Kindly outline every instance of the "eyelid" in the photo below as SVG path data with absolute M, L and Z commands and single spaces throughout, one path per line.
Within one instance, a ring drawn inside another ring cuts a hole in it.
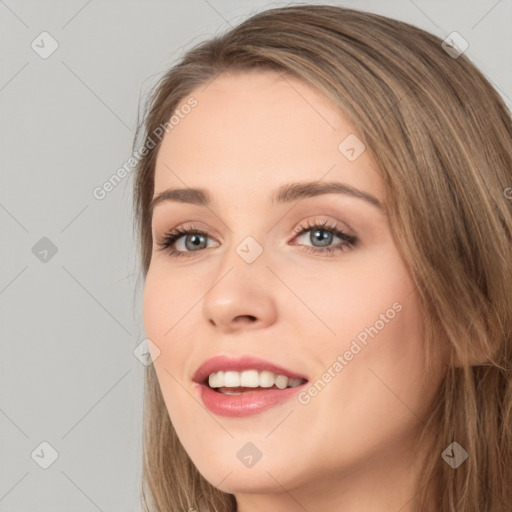
M 309 219 L 301 222 L 298 226 L 293 229 L 296 235 L 292 240 L 294 240 L 305 235 L 306 233 L 315 229 L 319 229 L 332 232 L 332 233 L 346 244 L 354 247 L 360 245 L 359 236 L 341 226 L 343 223 L 339 221 L 323 220 L 315 219 L 313 220 Z M 294 245 L 304 245 L 302 244 L 291 244 Z
M 329 229 L 338 229 L 342 231 L 347 235 L 359 238 L 356 231 L 352 229 L 348 223 L 339 219 L 333 219 L 328 215 L 311 214 L 313 215 L 304 217 L 299 221 L 290 229 L 294 234 L 293 238 L 296 238 L 297 235 L 306 225 L 312 228 L 316 225 L 320 224 L 324 225 Z M 153 223 L 152 239 L 157 240 L 159 236 L 158 231 L 164 235 L 177 229 L 185 230 L 189 228 L 194 230 L 206 232 L 210 238 L 214 238 L 218 241 L 222 242 L 223 238 L 216 229 L 210 226 L 206 227 L 203 221 L 191 221 L 178 222 L 171 228 L 166 227 L 157 230 Z M 267 233 L 271 231 L 275 228 L 276 224 L 267 231 Z
M 153 226 L 152 234 L 153 240 L 157 240 L 159 236 L 162 236 L 177 229 L 193 229 L 199 231 L 207 232 L 209 237 L 219 239 L 217 240 L 222 241 L 222 237 L 219 233 L 217 229 L 213 228 L 210 223 L 208 225 L 203 221 L 197 221 L 191 220 L 189 221 L 166 223 L 163 222 L 161 228 L 159 227 Z

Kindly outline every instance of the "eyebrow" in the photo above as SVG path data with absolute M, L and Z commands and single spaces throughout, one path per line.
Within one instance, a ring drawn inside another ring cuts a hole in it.
M 272 205 L 287 203 L 302 199 L 331 193 L 342 194 L 361 199 L 367 202 L 383 212 L 385 212 L 384 206 L 375 196 L 345 184 L 338 182 L 331 182 L 318 181 L 312 182 L 291 183 L 284 185 L 277 189 L 277 190 L 271 198 Z M 212 204 L 212 197 L 206 189 L 196 188 L 184 188 L 180 189 L 168 189 L 155 196 L 151 201 L 149 209 L 151 215 L 156 206 L 166 201 L 173 201 L 208 207 Z

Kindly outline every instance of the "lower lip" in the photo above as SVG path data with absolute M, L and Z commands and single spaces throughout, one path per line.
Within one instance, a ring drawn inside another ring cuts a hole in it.
M 298 392 L 306 383 L 292 388 L 286 388 L 282 390 L 276 389 L 261 390 L 245 393 L 238 395 L 227 395 L 216 391 L 204 384 L 198 384 L 201 398 L 205 406 L 216 415 L 230 417 L 241 417 L 253 415 L 264 411 L 287 401 L 296 396 Z

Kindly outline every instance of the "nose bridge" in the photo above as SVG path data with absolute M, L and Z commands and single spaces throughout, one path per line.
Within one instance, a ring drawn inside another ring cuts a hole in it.
M 238 320 L 242 317 L 248 317 L 252 320 L 256 320 L 257 325 L 265 325 L 274 321 L 276 306 L 268 281 L 271 274 L 266 266 L 267 260 L 263 244 L 258 241 L 255 236 L 233 229 L 229 248 L 222 255 L 215 276 L 203 300 L 203 313 L 207 321 L 216 326 L 230 330 L 239 325 Z
M 265 252 L 264 247 L 265 241 L 267 234 L 263 220 L 262 211 L 257 209 L 246 201 L 245 205 L 241 204 L 239 208 L 234 209 L 234 215 L 228 223 L 229 229 L 229 246 L 227 254 L 223 254 L 223 265 L 239 265 L 243 264 L 251 266 L 261 259 Z
M 238 280 L 244 285 L 246 290 L 248 286 L 252 286 L 251 280 L 254 279 L 261 285 L 265 279 L 265 274 L 269 272 L 266 266 L 267 257 L 263 243 L 262 235 L 258 236 L 259 240 L 255 236 L 246 234 L 248 232 L 246 229 L 245 233 L 239 234 L 233 230 L 232 239 L 229 246 L 220 258 L 218 278 L 224 276 L 230 280 Z

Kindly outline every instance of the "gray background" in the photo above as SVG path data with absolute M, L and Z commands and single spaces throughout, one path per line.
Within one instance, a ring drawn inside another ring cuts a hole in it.
M 142 395 L 144 366 L 132 353 L 144 338 L 141 313 L 142 282 L 137 281 L 138 262 L 132 229 L 131 196 L 133 172 L 102 200 L 94 199 L 93 189 L 103 184 L 130 156 L 140 97 L 163 71 L 178 59 L 187 48 L 242 21 L 252 13 L 289 2 L 219 0 L 163 1 L 114 1 L 84 0 L 52 1 L 0 0 L 0 334 L 0 512 L 84 511 L 140 511 L 139 494 Z M 412 23 L 443 38 L 455 30 L 470 43 L 466 53 L 496 86 L 511 109 L 512 87 L 512 1 L 357 0 L 326 2 L 376 12 Z M 45 60 L 30 47 L 33 40 L 47 51 L 51 41 L 37 37 L 45 30 L 58 42 L 58 49 Z M 47 441 L 59 456 L 46 470 L 39 465 L 51 461 L 51 449 L 41 443 Z

